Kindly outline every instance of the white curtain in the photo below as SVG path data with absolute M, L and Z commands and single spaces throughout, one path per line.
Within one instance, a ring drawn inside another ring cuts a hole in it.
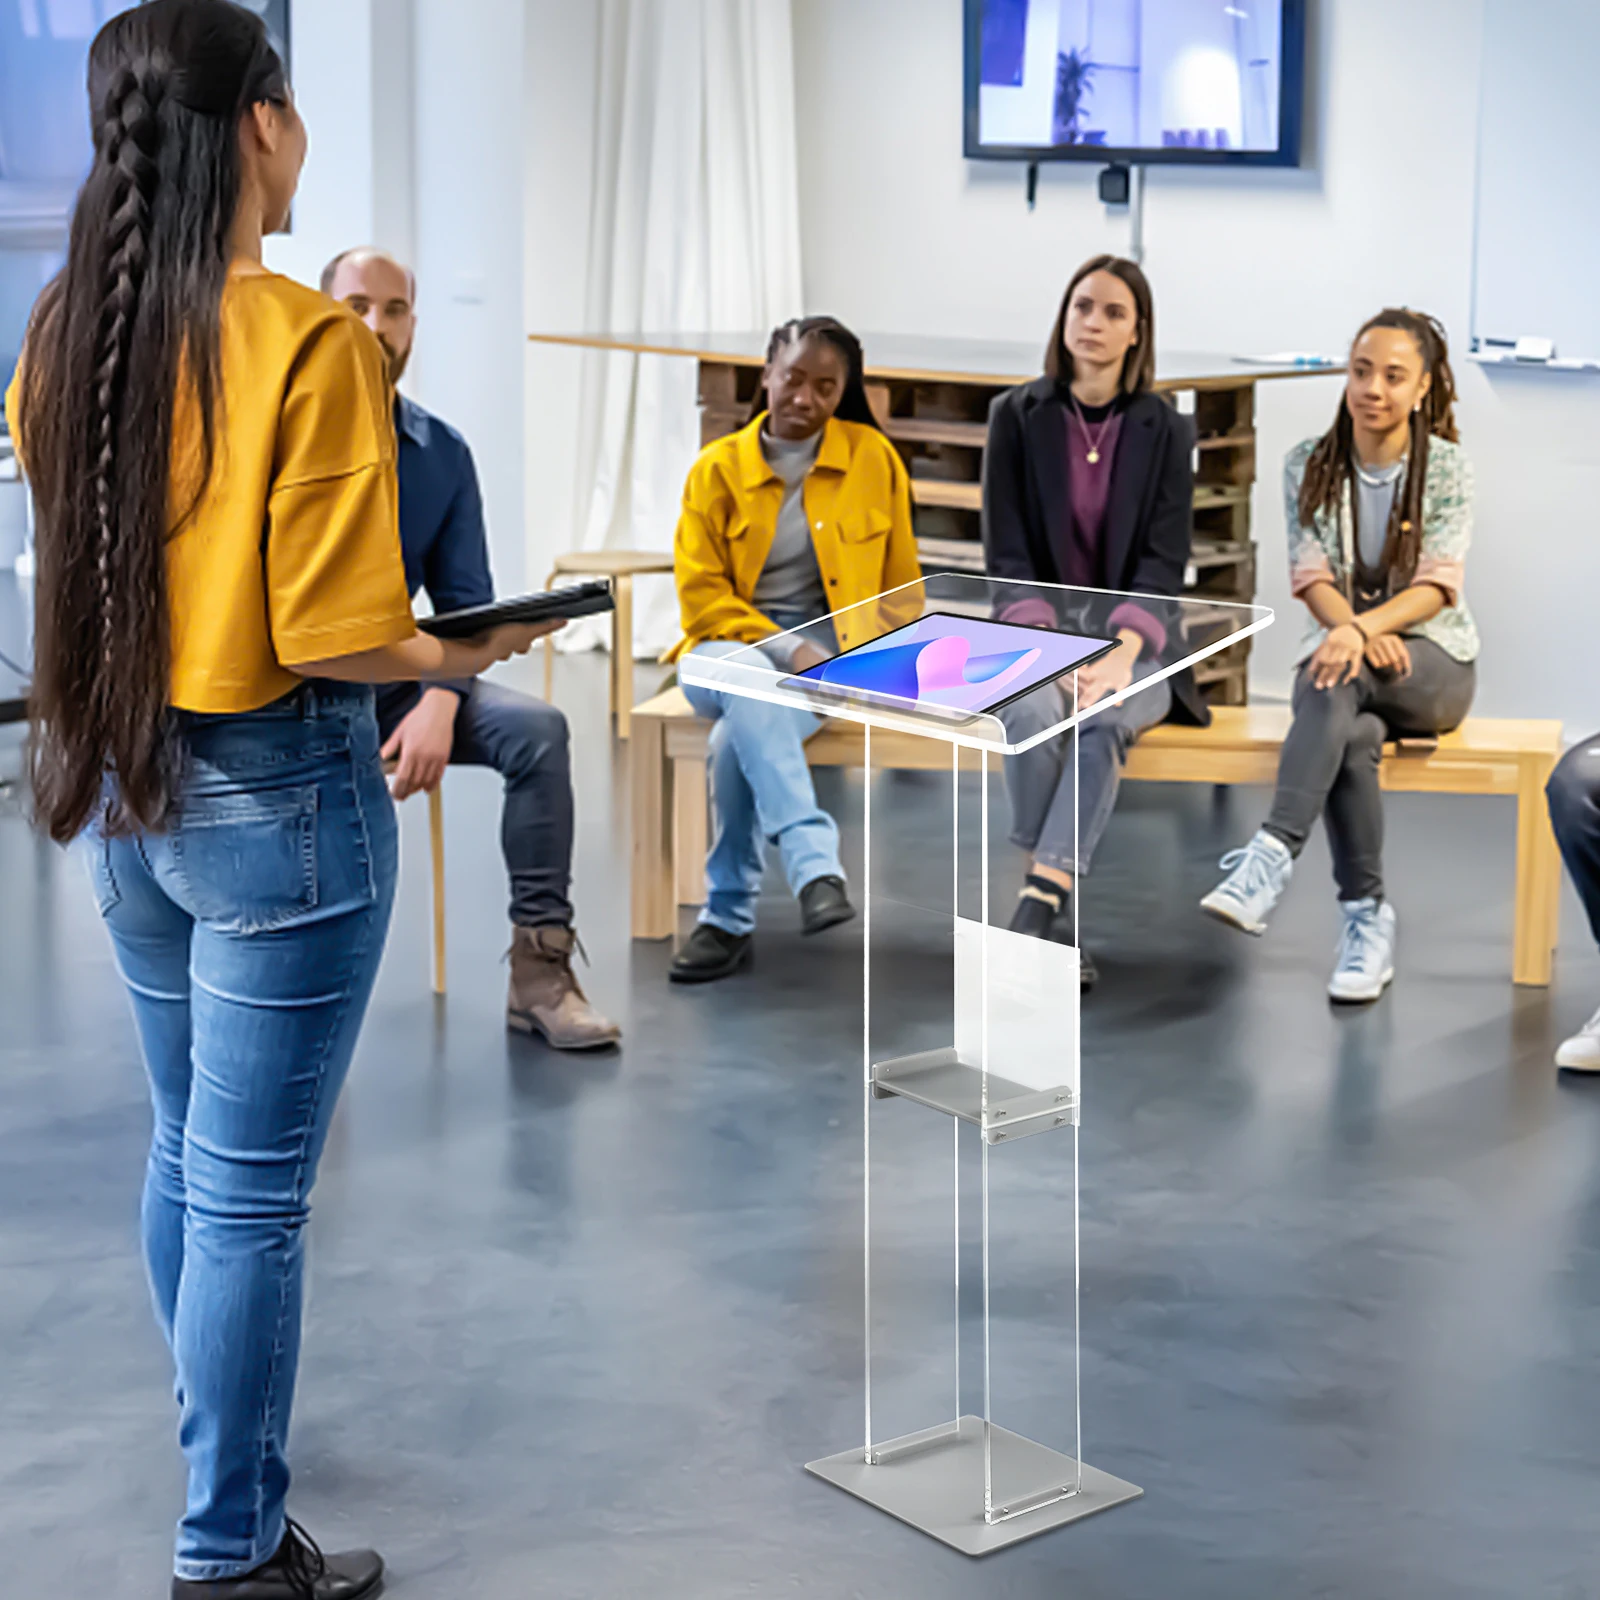
M 587 326 L 592 330 L 641 334 L 765 329 L 802 311 L 790 0 L 600 0 L 594 171 L 588 245 Z M 684 479 L 700 446 L 696 365 L 691 359 L 599 353 L 588 356 L 580 397 L 576 501 L 583 547 L 670 551 Z M 678 637 L 678 612 L 670 578 L 639 581 L 634 652 L 653 656 Z M 605 640 L 607 629 L 594 622 L 565 630 L 564 648 L 582 648 Z

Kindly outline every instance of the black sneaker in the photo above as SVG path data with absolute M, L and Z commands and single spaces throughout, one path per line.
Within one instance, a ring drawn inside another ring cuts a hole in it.
M 368 1600 L 382 1592 L 384 1569 L 382 1558 L 372 1550 L 360 1550 L 325 1556 L 310 1537 L 291 1519 L 275 1556 L 255 1571 L 237 1578 L 203 1581 L 173 1578 L 171 1600 Z
M 735 973 L 749 958 L 753 936 L 732 934 L 713 924 L 700 922 L 674 957 L 669 970 L 669 980 L 676 983 L 703 983 L 717 980 Z
M 802 934 L 812 935 L 852 919 L 856 913 L 849 899 L 844 881 L 836 876 L 829 875 L 815 879 L 803 887 L 798 896 L 802 919 Z

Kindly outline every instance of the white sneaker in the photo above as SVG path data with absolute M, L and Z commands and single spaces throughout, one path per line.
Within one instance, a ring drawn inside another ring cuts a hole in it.
M 1397 919 L 1393 907 L 1388 902 L 1369 899 L 1341 903 L 1344 920 L 1335 969 L 1328 987 L 1330 998 L 1342 1002 L 1368 1002 L 1378 1000 L 1393 978 Z
M 1246 846 L 1224 855 L 1218 865 L 1230 872 L 1227 878 L 1199 902 L 1202 910 L 1215 918 L 1257 937 L 1265 931 L 1266 920 L 1289 882 L 1294 863 L 1288 847 L 1275 836 L 1259 829 Z
M 1578 1033 L 1564 1041 L 1556 1052 L 1555 1063 L 1560 1068 L 1578 1071 L 1600 1072 L 1600 1011 L 1597 1011 Z

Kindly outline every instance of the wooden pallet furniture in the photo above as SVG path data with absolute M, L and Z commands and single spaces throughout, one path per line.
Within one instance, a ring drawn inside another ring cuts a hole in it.
M 924 564 L 928 570 L 983 570 L 979 528 L 982 460 L 990 402 L 1003 390 L 1039 376 L 1042 350 L 1037 344 L 872 334 L 864 337 L 869 395 L 886 432 L 899 448 L 911 473 L 915 523 Z M 1259 382 L 1326 374 L 1332 369 L 1244 362 L 1225 355 L 1158 351 L 1156 388 L 1193 418 L 1197 434 L 1194 548 L 1185 593 L 1250 603 L 1256 588 L 1256 550 L 1251 531 L 1251 495 L 1256 476 L 1255 388 Z M 766 345 L 765 333 L 677 335 L 532 335 L 533 341 L 692 358 L 698 362 L 703 444 L 744 425 L 756 393 Z M 1199 665 L 1196 677 L 1212 704 L 1246 703 L 1249 639 Z
M 1561 865 L 1544 798 L 1544 787 L 1562 752 L 1562 724 L 1556 721 L 1472 718 L 1425 756 L 1386 751 L 1379 776 L 1389 791 L 1509 796 L 1517 801 L 1512 981 L 1520 985 L 1548 986 L 1557 939 Z M 662 939 L 676 932 L 678 906 L 701 903 L 707 835 L 706 751 L 711 724 L 695 716 L 680 689 L 672 688 L 635 708 L 631 760 L 632 802 L 632 930 L 634 938 Z M 1290 715 L 1286 706 L 1218 707 L 1207 730 L 1165 723 L 1149 731 L 1129 753 L 1128 780 L 1271 784 Z M 873 767 L 950 770 L 949 747 L 942 741 L 878 729 L 873 738 Z M 863 738 L 859 724 L 828 722 L 806 746 L 814 766 L 861 765 Z M 976 767 L 977 752 L 962 753 Z

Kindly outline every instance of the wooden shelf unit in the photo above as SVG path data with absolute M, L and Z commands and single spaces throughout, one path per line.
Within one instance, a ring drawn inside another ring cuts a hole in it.
M 875 374 L 869 367 L 869 397 L 887 433 L 899 449 L 911 473 L 914 518 L 925 565 L 932 569 L 983 571 L 980 532 L 982 458 L 990 402 L 1008 386 L 993 376 Z M 1247 370 L 1157 383 L 1157 390 L 1192 416 L 1197 431 L 1194 546 L 1185 593 L 1248 604 L 1255 596 L 1256 552 L 1251 535 L 1250 499 L 1256 475 L 1255 392 L 1257 375 Z M 699 367 L 703 444 L 745 424 L 756 393 L 760 368 L 741 361 L 702 358 Z M 1249 639 L 1202 664 L 1195 675 L 1213 704 L 1242 705 L 1247 702 Z

